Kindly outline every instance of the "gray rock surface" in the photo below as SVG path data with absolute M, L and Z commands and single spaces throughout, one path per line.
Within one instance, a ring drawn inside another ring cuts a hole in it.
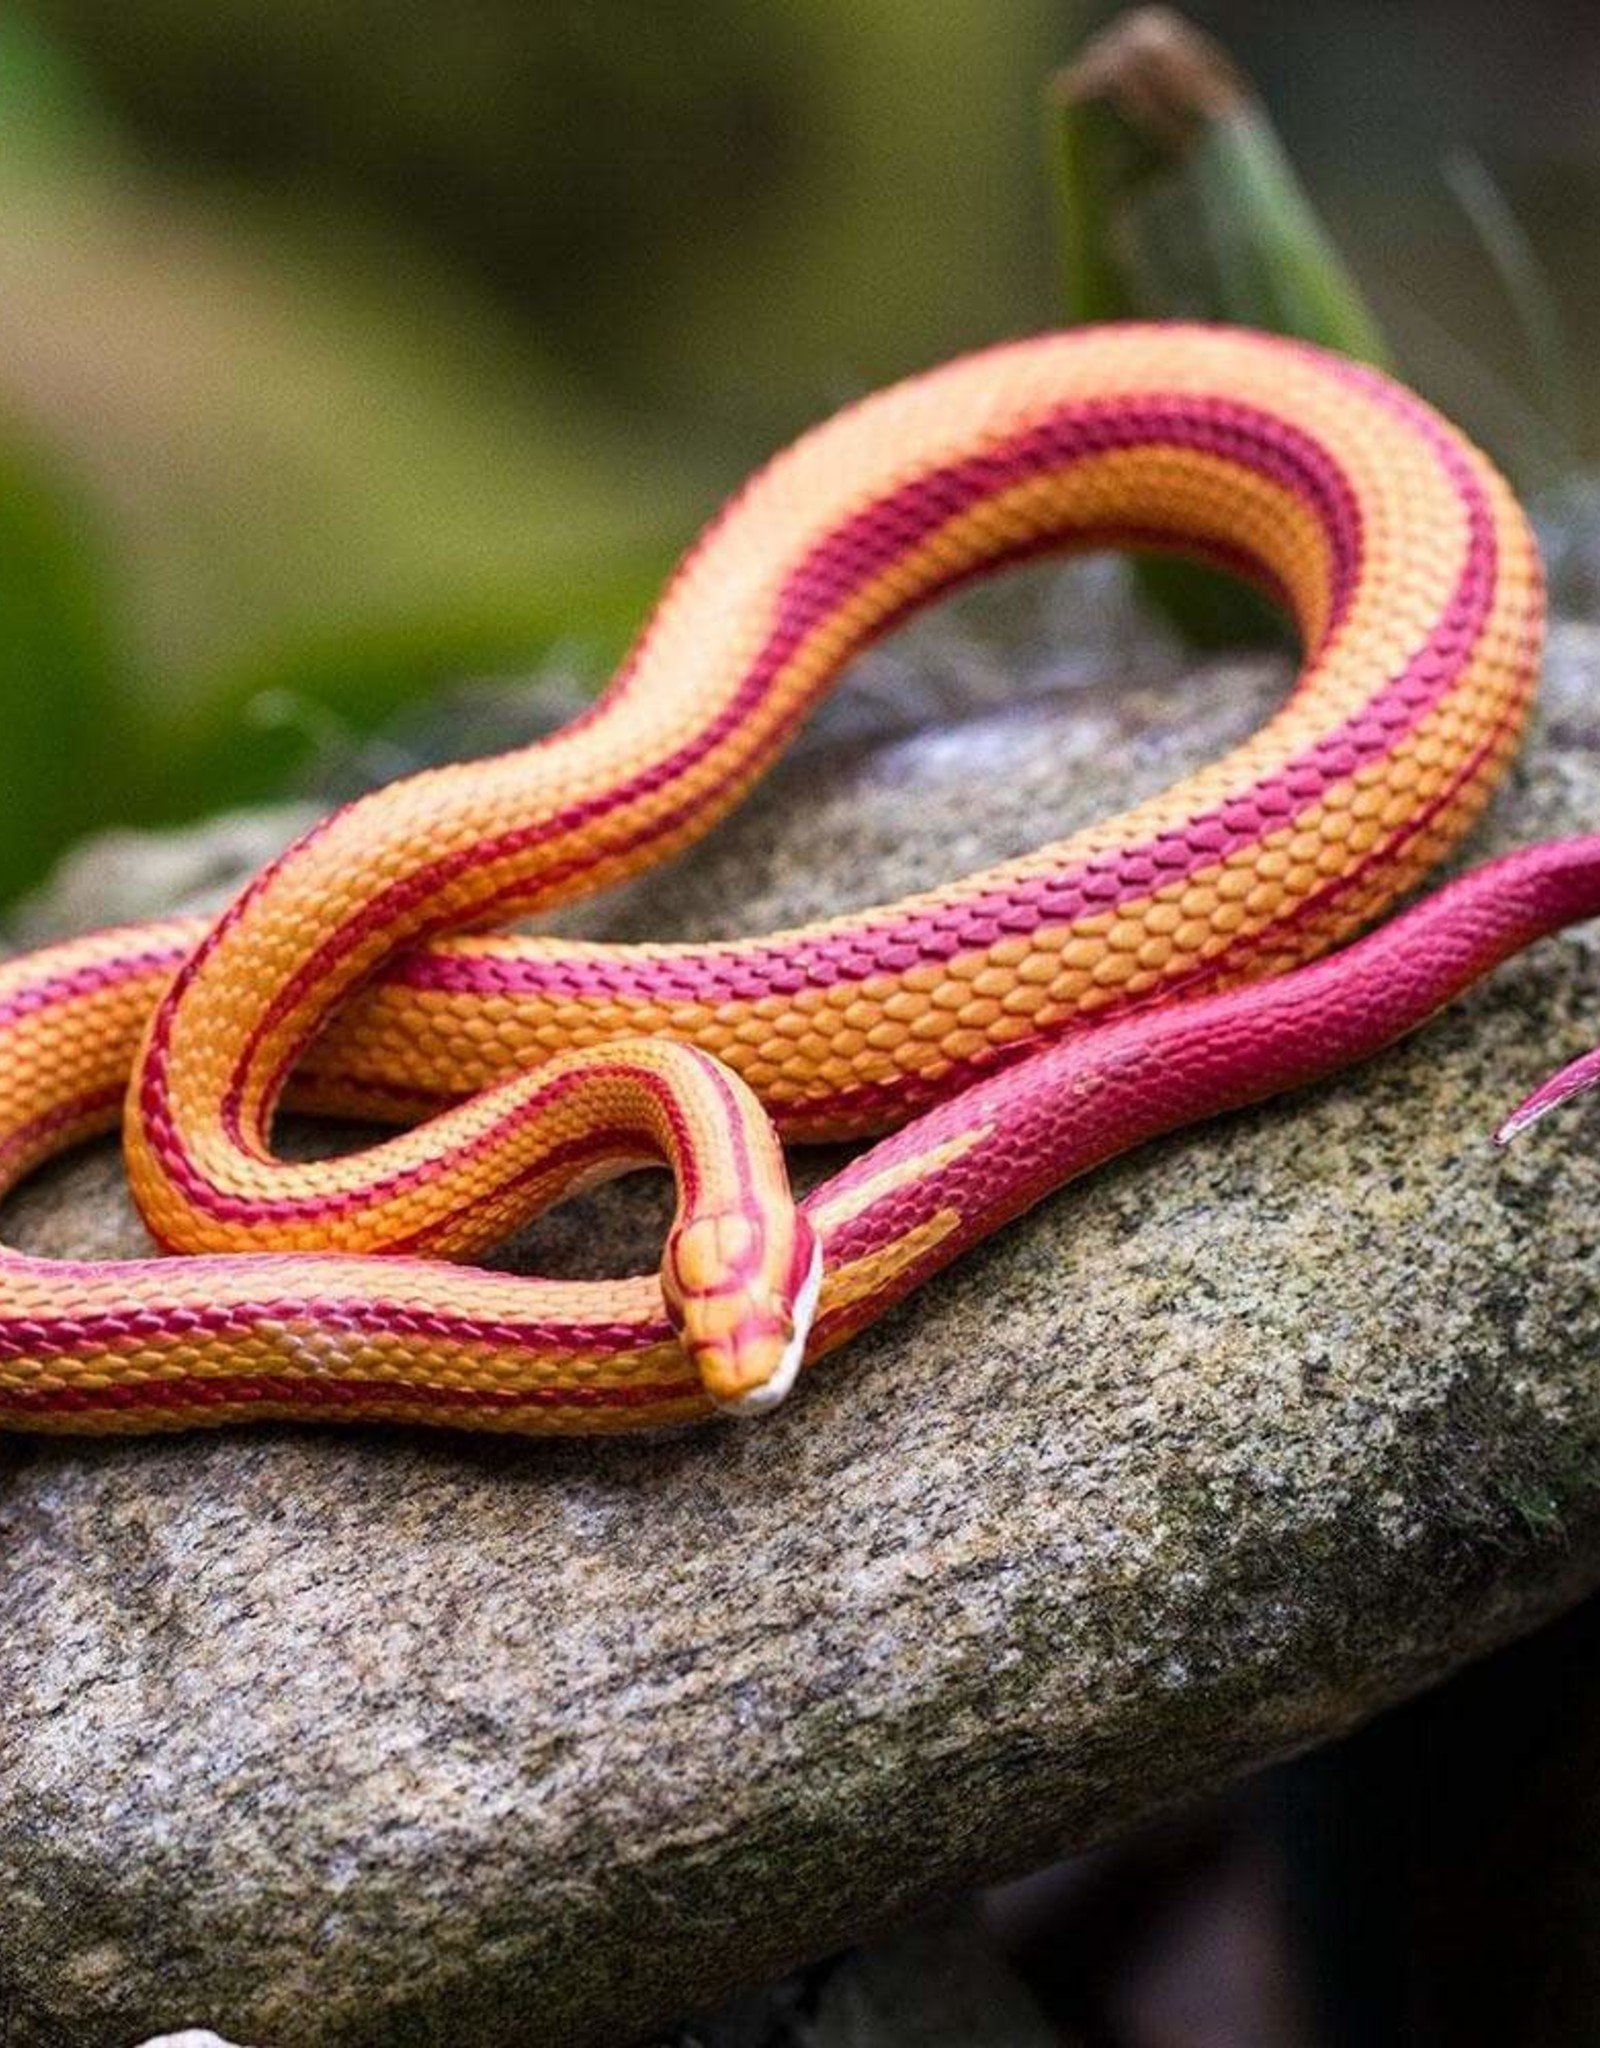
M 225 901 L 242 883 L 320 815 L 316 807 L 300 802 L 230 812 L 198 825 L 164 831 L 127 829 L 105 832 L 81 844 L 59 863 L 47 887 L 10 914 L 10 934 L 18 946 L 37 945 L 69 933 L 169 914 L 174 908 Z
M 1405 1048 L 1341 1082 L 1150 1148 L 1053 1199 L 807 1380 L 762 1426 L 595 1447 L 294 1429 L 139 1443 L 9 1443 L 0 1454 L 0 2032 L 9 2043 L 111 2048 L 194 2021 L 256 2046 L 625 2041 L 979 1881 L 1014 1872 L 1342 1729 L 1548 1615 L 1600 1579 L 1600 1153 L 1582 1109 L 1497 1158 L 1485 1133 L 1510 1100 L 1600 1025 L 1600 954 L 1585 933 L 1540 947 Z M 610 929 L 673 936 L 745 929 L 873 898 L 1031 844 L 1166 781 L 1254 725 L 1283 686 L 1280 666 L 1212 666 L 1179 690 L 1086 684 L 918 737 L 816 743 L 682 869 L 608 907 Z M 1600 634 L 1565 628 L 1552 659 L 1544 725 L 1473 853 L 1600 821 Z M 138 1250 L 110 1151 L 48 1173 L 10 1207 L 8 1241 L 46 1253 Z M 653 1261 L 663 1207 L 651 1187 L 612 1190 L 532 1231 L 511 1255 L 547 1271 L 641 1270 Z

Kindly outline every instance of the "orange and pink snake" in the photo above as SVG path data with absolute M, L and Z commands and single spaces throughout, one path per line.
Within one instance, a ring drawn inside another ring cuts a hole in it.
M 0 1428 L 130 1432 L 271 1417 L 377 1419 L 535 1432 L 618 1430 L 773 1404 L 795 1375 L 1048 1191 L 1151 1136 L 1325 1075 L 1386 1045 L 1532 939 L 1600 910 L 1600 838 L 1536 847 L 1464 876 L 1358 939 L 1463 838 L 1515 751 L 1539 667 L 1544 598 L 1527 521 L 1492 465 L 1426 405 L 1380 374 L 1301 345 L 1236 330 L 1159 324 L 1039 336 L 960 360 L 861 401 L 794 444 L 751 480 L 689 552 L 610 689 L 572 726 L 504 757 L 414 774 L 315 826 L 214 921 L 179 920 L 96 934 L 0 966 L 0 1172 L 7 1187 L 53 1152 L 123 1120 L 131 1186 L 164 1257 L 124 1263 L 0 1258 Z M 1293 694 L 1249 741 L 1153 800 L 1065 841 L 904 901 L 745 941 L 629 947 L 495 933 L 681 850 L 738 802 L 855 653 L 911 610 L 967 578 L 1043 550 L 1171 546 L 1235 568 L 1286 606 L 1305 649 Z M 610 1174 L 664 1161 L 679 1196 L 659 1275 L 602 1283 L 519 1277 L 466 1263 L 539 1210 Z M 306 1164 L 273 1153 L 272 1120 L 282 1100 L 401 1126 L 364 1153 Z M 779 1141 L 884 1134 L 796 1205 Z M 1586 1059 L 1532 1098 L 1529 1115 L 1594 1077 Z

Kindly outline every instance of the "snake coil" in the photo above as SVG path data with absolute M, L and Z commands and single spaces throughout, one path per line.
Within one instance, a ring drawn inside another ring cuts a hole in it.
M 0 1267 L 0 1427 L 133 1431 L 264 1417 L 375 1418 L 540 1432 L 636 1428 L 780 1399 L 801 1361 L 838 1345 L 941 1266 L 1067 1178 L 1161 1130 L 1305 1081 L 1378 1048 L 1534 936 L 1600 908 L 1600 841 L 1534 849 L 1471 875 L 1349 946 L 1462 839 L 1515 751 L 1538 670 L 1544 602 L 1527 521 L 1491 464 L 1421 402 L 1381 375 L 1301 345 L 1225 328 L 1125 325 L 1028 339 L 958 361 L 866 399 L 803 438 L 749 482 L 688 555 L 610 690 L 583 719 L 533 747 L 406 778 L 320 823 L 210 924 L 187 919 L 94 935 L 0 967 L 0 1172 L 6 1183 L 123 1113 L 131 1185 L 166 1258 L 115 1265 L 6 1255 Z M 1239 569 L 1287 606 L 1306 656 L 1283 709 L 1229 756 L 1089 832 L 899 903 L 735 943 L 613 946 L 494 934 L 682 849 L 741 798 L 858 649 L 909 611 L 970 576 L 1044 551 L 1116 545 L 1176 547 Z M 659 1277 L 586 1284 L 509 1276 L 463 1265 L 527 1216 L 600 1177 L 658 1159 L 675 1171 L 679 1204 Z M 286 1098 L 404 1126 L 364 1154 L 306 1165 L 273 1154 L 272 1117 Z M 855 1137 L 892 1131 L 797 1206 L 789 1194 L 778 1136 Z M 1585 1062 L 1534 1105 L 1591 1078 Z

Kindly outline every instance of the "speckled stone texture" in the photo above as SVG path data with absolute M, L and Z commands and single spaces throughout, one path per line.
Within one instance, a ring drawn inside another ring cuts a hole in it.
M 812 1376 L 773 1419 L 670 1440 L 585 1447 L 286 1429 L 166 1442 L 11 1444 L 0 1454 L 0 2039 L 104 2048 L 192 2024 L 265 2048 L 427 2043 L 621 2043 L 980 1880 L 1015 1872 L 1349 1726 L 1552 1612 L 1600 1579 L 1600 1155 L 1593 1111 L 1575 1110 L 1497 1158 L 1485 1134 L 1510 1101 L 1600 1028 L 1600 953 L 1583 933 L 1539 948 L 1403 1050 L 1331 1086 L 1160 1144 L 1059 1195 Z M 1249 729 L 1282 691 L 1285 669 L 1269 660 L 1211 666 L 1179 688 L 1085 682 L 918 736 L 815 742 L 701 853 L 608 909 L 611 930 L 675 936 L 753 928 L 871 899 L 1032 844 L 1161 784 Z M 1544 723 L 1474 853 L 1600 822 L 1600 634 L 1564 627 L 1552 655 Z M 39 1252 L 136 1251 L 112 1152 L 46 1175 L 11 1206 L 9 1238 Z M 622 1189 L 554 1217 L 515 1251 L 535 1266 L 594 1272 L 652 1264 L 663 1206 L 652 1190 Z

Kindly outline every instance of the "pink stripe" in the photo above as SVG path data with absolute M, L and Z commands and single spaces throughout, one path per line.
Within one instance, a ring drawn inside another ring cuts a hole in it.
M 503 1204 L 550 1175 L 570 1172 L 574 1177 L 599 1164 L 605 1158 L 619 1159 L 626 1151 L 622 1133 L 614 1126 L 550 1148 L 532 1163 L 509 1174 L 487 1189 L 415 1232 L 385 1242 L 381 1256 L 419 1257 L 438 1256 L 437 1246 L 470 1219 Z M 534 1221 L 532 1212 L 524 1212 L 521 1223 Z
M 591 1322 L 491 1318 L 409 1306 L 390 1299 L 330 1299 L 293 1295 L 244 1303 L 184 1306 L 171 1303 L 88 1310 L 75 1315 L 34 1318 L 0 1313 L 0 1363 L 28 1363 L 112 1349 L 121 1344 L 246 1338 L 268 1323 L 361 1337 L 401 1339 L 534 1352 L 629 1352 L 671 1339 L 673 1332 L 664 1315 L 642 1324 L 602 1316 Z M 76 1277 L 100 1281 L 116 1275 L 123 1285 L 138 1277 L 169 1279 L 158 1261 L 129 1263 L 30 1261 L 46 1273 L 52 1285 L 69 1286 Z M 229 1275 L 237 1271 L 237 1262 L 229 1261 Z M 508 1275 L 508 1290 L 519 1284 Z
M 1487 505 L 1463 461 L 1456 472 L 1469 508 L 1469 555 L 1451 605 L 1418 654 L 1348 722 L 1220 811 L 1159 835 L 1143 846 L 1114 850 L 1067 871 L 1052 872 L 874 923 L 864 920 L 848 933 L 685 949 L 679 958 L 646 957 L 634 950 L 518 960 L 420 952 L 403 957 L 391 971 L 396 985 L 438 991 L 568 999 L 724 1002 L 837 984 L 985 948 L 1007 934 L 1023 934 L 1116 909 L 1211 865 L 1284 823 L 1362 765 L 1385 755 L 1448 695 L 1483 624 L 1492 596 L 1497 553 Z
M 184 947 L 178 946 L 120 955 L 101 962 L 87 964 L 42 980 L 27 983 L 0 1001 L 0 1031 L 50 1007 L 100 992 L 110 987 L 179 967 L 187 956 Z
M 728 1076 L 718 1062 L 709 1059 L 708 1064 L 712 1086 L 721 1100 L 726 1129 L 735 1166 L 736 1201 L 739 1212 L 748 1219 L 762 1214 L 762 1206 L 756 1199 L 753 1164 L 750 1152 L 746 1123 Z M 752 1242 L 752 1255 L 741 1263 L 746 1276 L 753 1274 L 759 1264 L 759 1237 Z M 681 1207 L 685 1212 L 693 1206 L 686 1195 Z
M 1073 877 L 1046 876 L 1003 892 L 979 893 L 936 914 L 881 927 L 883 943 L 867 954 L 861 940 L 833 937 L 762 955 L 753 994 L 854 977 L 988 943 L 1005 931 L 1032 929 L 1039 921 L 1064 922 L 1119 899 L 1119 891 L 1144 892 L 1161 878 L 1188 871 L 1258 837 L 1267 816 L 1287 814 L 1364 760 L 1380 755 L 1449 686 L 1488 600 L 1494 542 L 1477 480 L 1450 440 L 1420 408 L 1414 415 L 1463 492 L 1475 529 L 1458 599 L 1423 651 L 1344 732 L 1327 738 L 1302 761 L 1261 785 L 1249 800 L 1140 849 L 1091 863 Z M 1088 418 L 1081 407 L 1055 421 L 1050 453 L 1059 457 L 1070 442 L 1085 453 L 1143 438 L 1184 439 L 1286 474 L 1293 468 L 1285 445 L 1297 438 L 1280 423 L 1220 402 L 1199 422 L 1159 406 L 1127 408 Z M 1319 451 L 1307 443 L 1300 481 L 1328 517 L 1342 602 L 1359 553 L 1359 537 L 1347 485 Z M 146 1113 L 171 1169 L 193 1199 L 205 1200 L 161 1111 L 156 1069 L 164 1080 L 165 1031 L 146 1075 Z M 548 821 L 438 864 L 422 888 L 436 887 L 442 868 L 500 858 L 512 846 L 558 827 Z M 920 486 L 926 516 L 936 525 L 960 508 L 951 502 L 949 474 Z M 684 964 L 665 964 L 649 993 L 703 993 L 698 976 Z M 746 992 L 732 978 L 740 963 L 700 956 L 699 970 L 721 996 Z M 1000 455 L 982 458 L 974 488 L 993 490 L 1016 474 Z M 330 940 L 318 956 L 323 964 L 361 936 L 361 917 Z M 1281 445 L 1269 456 L 1252 437 L 1264 425 Z M 843 594 L 837 580 L 824 590 L 821 616 L 835 607 Z M 388 919 L 395 914 L 392 896 L 361 915 Z M 909 544 L 903 525 L 894 536 L 889 559 Z M 242 1061 L 233 1100 L 235 1127 L 245 1068 Z M 603 799 L 607 808 L 625 799 L 618 792 Z M 600 977 L 609 991 L 619 986 L 616 978 Z M 417 963 L 407 974 L 433 971 Z M 449 963 L 434 963 L 448 977 Z
M 849 593 L 944 523 L 993 493 L 1046 470 L 1119 448 L 1146 445 L 1187 446 L 1226 456 L 1314 499 L 1334 540 L 1334 619 L 1347 600 L 1359 558 L 1359 527 L 1350 485 L 1322 448 L 1285 423 L 1242 404 L 1155 397 L 1148 400 L 1069 406 L 1006 445 L 915 481 L 850 520 L 798 565 L 779 600 L 777 623 L 763 651 L 723 710 L 688 746 L 614 790 L 443 859 L 391 886 L 325 939 L 270 1002 L 243 1050 L 223 1109 L 230 1136 L 242 1142 L 239 1120 L 246 1078 L 261 1041 L 370 931 L 402 920 L 463 870 L 499 862 L 612 813 L 677 778 L 749 721 L 781 668 Z M 162 1111 L 171 1022 L 180 997 L 220 938 L 259 893 L 264 877 L 224 917 L 182 971 L 159 1016 L 145 1066 L 141 1103 L 149 1135 L 174 1168 L 179 1150 Z M 534 887 L 521 878 L 464 907 L 456 906 L 444 921 L 456 929 L 547 896 L 556 877 L 547 871 Z M 704 805 L 698 802 L 654 824 L 649 838 L 668 836 Z M 799 705 L 784 725 L 787 731 L 808 708 Z M 776 730 L 764 738 L 769 749 L 784 736 Z M 427 936 L 425 923 L 407 936 Z
M 626 1137 L 643 1138 L 641 1127 L 614 1124 L 554 1147 L 429 1226 L 385 1244 L 385 1255 L 423 1255 L 468 1217 L 494 1207 L 553 1172 L 569 1169 L 575 1175 L 606 1157 L 624 1154 Z M 650 1090 L 666 1120 L 671 1134 L 672 1155 L 662 1162 L 675 1173 L 680 1211 L 692 1210 L 700 1200 L 701 1182 L 697 1144 L 677 1100 L 666 1081 L 632 1068 L 617 1068 Z M 744 1124 L 715 1060 L 692 1045 L 683 1046 L 703 1062 L 705 1077 L 723 1097 L 726 1120 L 724 1135 L 742 1162 L 746 1158 Z M 295 1203 L 292 1213 L 310 1217 L 327 1205 L 336 1209 L 346 1204 Z M 387 1183 L 382 1180 L 363 1185 L 378 1191 L 387 1191 Z M 741 1188 L 748 1191 L 748 1175 L 741 1172 Z M 261 1213 L 268 1213 L 274 1204 L 262 1203 Z M 451 1161 L 468 1154 L 452 1150 Z
M 458 1410 L 470 1415 L 524 1410 L 631 1410 L 679 1403 L 700 1396 L 699 1380 L 607 1386 L 542 1386 L 521 1390 L 398 1384 L 389 1380 L 324 1380 L 291 1375 L 267 1375 L 221 1379 L 198 1375 L 189 1378 L 88 1389 L 67 1388 L 0 1391 L 0 1413 L 83 1415 L 133 1411 L 181 1412 L 194 1409 L 271 1404 L 336 1411 L 379 1405 L 433 1411 L 443 1416 Z
M 21 1123 L 0 1137 L 0 1188 L 4 1188 L 19 1159 L 27 1159 L 66 1130 L 80 1130 L 84 1124 L 114 1123 L 126 1091 L 121 1083 L 77 1095 Z
M 450 1152 L 451 1166 L 482 1157 L 547 1119 L 554 1105 L 575 1091 L 608 1079 L 636 1086 L 656 1103 L 667 1125 L 675 1154 L 670 1160 L 688 1203 L 698 1195 L 699 1177 L 694 1136 L 667 1082 L 649 1069 L 617 1056 L 550 1079 L 543 1087 Z M 217 1191 L 206 1181 L 185 1182 L 186 1193 L 209 1214 L 234 1222 L 310 1220 L 337 1216 L 370 1199 L 387 1199 L 438 1178 L 439 1162 L 430 1157 L 363 1181 L 359 1196 L 255 1196 L 247 1200 Z M 644 1123 L 615 1122 L 567 1146 L 552 1146 L 476 1197 L 474 1206 L 490 1203 L 567 1159 L 577 1163 L 602 1154 L 609 1140 L 620 1149 L 627 1138 L 656 1145 L 655 1135 Z M 386 1255 L 434 1240 L 440 1228 L 436 1224 L 385 1247 Z M 712 1058 L 692 1047 L 683 1048 L 714 1075 Z
M 1006 1067 L 1019 1064 L 1080 1031 L 1097 1032 L 1138 1014 L 1211 990 L 1216 981 L 1261 942 L 1261 933 L 1244 935 L 1222 953 L 1151 990 L 1109 1001 L 1088 1023 L 1076 1014 L 1065 1017 L 1058 1026 L 1021 1041 L 995 1047 L 988 1055 L 952 1065 L 932 1081 L 911 1074 L 894 1083 L 864 1084 L 772 1112 L 781 1130 L 786 1123 L 807 1128 L 826 1121 L 849 1120 L 863 1133 L 907 1120 L 919 1110 L 949 1101 Z M 1427 828 L 1473 778 L 1515 719 L 1509 713 L 1471 756 L 1460 776 L 1386 841 L 1349 870 L 1300 901 L 1291 913 L 1273 921 L 1272 934 L 1288 933 L 1330 907 L 1380 861 L 1389 858 Z

